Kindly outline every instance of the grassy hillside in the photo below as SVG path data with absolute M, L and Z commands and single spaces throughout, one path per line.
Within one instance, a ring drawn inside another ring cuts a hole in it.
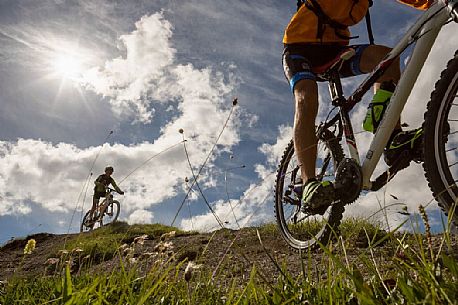
M 274 224 L 234 231 L 225 229 L 205 234 L 180 231 L 174 228 L 160 225 L 128 225 L 120 222 L 85 234 L 65 235 L 39 234 L 11 242 L 0 249 L 0 304 L 332 304 L 456 304 L 458 297 L 458 238 L 445 232 L 441 235 L 386 233 L 376 225 L 353 219 L 342 223 L 342 236 L 333 243 L 317 251 L 299 254 L 288 249 L 280 237 Z

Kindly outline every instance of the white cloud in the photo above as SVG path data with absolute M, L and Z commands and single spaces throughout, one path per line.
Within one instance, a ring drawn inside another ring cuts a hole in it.
M 27 212 L 27 208 L 20 208 L 27 201 L 33 202 L 51 211 L 71 211 L 77 204 L 77 200 L 89 174 L 90 168 L 98 153 L 101 152 L 100 159 L 94 169 L 94 175 L 89 178 L 88 184 L 87 199 L 92 195 L 93 182 L 98 174 L 102 173 L 105 166 L 110 164 L 115 166 L 115 178 L 118 182 L 138 166 L 165 148 L 151 143 L 144 143 L 133 146 L 127 146 L 119 144 L 110 145 L 106 144 L 103 148 L 95 147 L 80 149 L 70 144 L 61 143 L 56 145 L 38 140 L 25 140 L 21 139 L 14 143 L 0 142 L 0 194 L 4 206 L 0 211 L 0 215 L 22 213 Z M 184 158 L 182 146 L 177 146 L 147 163 L 119 186 L 127 192 L 126 198 L 123 202 L 123 210 L 128 212 L 137 209 L 151 206 L 175 195 L 183 174 L 188 171 Z M 164 177 L 163 172 L 171 173 Z
M 272 174 L 264 179 L 257 184 L 251 184 L 247 190 L 242 195 L 239 199 L 230 199 L 230 201 L 219 200 L 210 204 L 213 210 L 214 214 L 210 211 L 205 214 L 194 216 L 191 218 L 186 218 L 181 221 L 181 227 L 188 230 L 209 231 L 220 228 L 219 221 L 225 227 L 235 229 L 242 227 L 250 226 L 271 221 L 274 215 L 272 202 L 273 196 L 272 188 L 275 181 L 275 175 Z
M 258 175 L 259 181 L 257 184 L 252 183 L 249 186 L 238 199 L 225 200 L 221 200 L 211 203 L 212 208 L 225 227 L 236 229 L 238 225 L 242 226 L 249 226 L 267 222 L 272 222 L 274 215 L 274 194 L 273 190 L 275 182 L 277 167 L 285 149 L 291 138 L 292 132 L 292 128 L 287 126 L 279 126 L 279 136 L 275 144 L 271 145 L 267 144 L 262 145 L 258 150 L 266 155 L 267 160 L 266 164 L 255 164 L 255 171 Z M 205 214 L 191 218 L 183 219 L 180 225 L 186 229 L 208 231 L 219 227 L 217 220 L 210 210 Z
M 118 115 L 129 116 L 135 115 L 138 120 L 145 123 L 150 122 L 153 114 L 149 99 L 153 97 L 147 92 L 152 88 L 156 92 L 160 92 L 160 87 L 167 84 L 161 83 L 166 76 L 167 69 L 173 62 L 175 51 L 170 44 L 170 39 L 172 35 L 172 26 L 168 21 L 164 20 L 162 14 L 158 13 L 149 16 L 145 16 L 135 24 L 136 30 L 129 34 L 120 36 L 120 42 L 126 53 L 125 58 L 119 57 L 106 62 L 103 68 L 98 67 L 91 69 L 84 74 L 83 81 L 88 88 L 111 99 L 112 108 Z
M 22 214 L 31 212 L 30 204 L 40 206 L 52 212 L 71 212 L 82 200 L 78 201 L 82 191 L 86 196 L 86 210 L 92 194 L 93 181 L 106 165 L 113 165 L 115 169 L 114 178 L 118 183 L 146 160 L 182 140 L 178 130 L 182 128 L 187 140 L 187 150 L 193 167 L 200 166 L 206 159 L 231 110 L 232 103 L 226 103 L 228 94 L 233 91 L 237 82 L 233 74 L 223 74 L 210 67 L 197 69 L 191 64 L 175 64 L 175 51 L 171 46 L 172 26 L 159 12 L 150 16 L 146 16 L 136 23 L 136 30 L 129 34 L 121 36 L 120 40 L 127 55 L 106 62 L 104 68 L 94 68 L 86 74 L 86 87 L 110 99 L 113 111 L 117 112 L 121 119 L 133 119 L 145 123 L 153 119 L 154 103 L 169 104 L 176 112 L 161 129 L 159 137 L 153 141 L 128 145 L 116 144 L 105 144 L 101 147 L 78 148 L 74 145 L 65 143 L 55 144 L 40 140 L 20 139 L 15 142 L 0 142 L 0 193 L 2 204 L 0 215 Z M 119 186 L 127 192 L 124 197 L 117 196 L 121 203 L 121 217 L 126 217 L 130 223 L 153 221 L 154 215 L 147 209 L 175 196 L 185 188 L 184 178 L 191 176 L 182 143 L 140 167 Z M 218 143 L 218 150 L 212 153 L 207 163 L 207 169 L 212 169 L 214 161 L 221 151 L 227 151 L 239 141 L 239 129 L 241 125 L 238 110 L 235 110 Z M 214 176 L 200 176 L 200 186 L 210 187 L 215 185 Z M 89 173 L 91 165 L 100 152 L 100 157 L 97 161 L 93 176 L 89 177 L 87 193 L 83 188 Z M 251 117 L 245 113 L 247 120 Z
M 439 34 L 428 58 L 417 81 L 416 82 L 402 115 L 402 119 L 415 127 L 420 125 L 423 120 L 423 114 L 426 109 L 426 104 L 429 100 L 435 84 L 439 79 L 441 71 L 445 69 L 447 62 L 452 59 L 458 44 L 458 37 L 455 36 L 458 27 L 455 23 L 451 23 L 443 28 Z
M 224 97 L 232 91 L 237 81 L 232 74 L 228 76 L 228 83 L 225 83 L 222 73 L 214 71 L 210 68 L 197 69 L 191 64 L 176 64 L 175 57 L 176 50 L 172 46 L 171 40 L 173 27 L 170 22 L 164 19 L 162 13 L 156 13 L 149 16 L 144 16 L 135 24 L 136 28 L 132 33 L 120 37 L 121 49 L 125 51 L 125 55 L 106 62 L 104 67 L 97 67 L 89 70 L 84 74 L 83 81 L 87 88 L 109 98 L 113 111 L 123 118 L 134 118 L 137 122 L 148 123 L 152 121 L 154 113 L 154 103 L 167 103 L 180 102 L 177 113 L 181 112 L 180 119 L 181 129 L 197 125 L 208 125 L 208 120 L 217 121 L 227 114 L 220 108 Z M 214 113 L 216 117 L 209 116 Z
M 154 217 L 153 213 L 147 210 L 146 210 L 140 209 L 142 210 L 137 210 L 130 214 L 128 218 L 128 223 L 131 224 L 149 224 L 153 222 Z

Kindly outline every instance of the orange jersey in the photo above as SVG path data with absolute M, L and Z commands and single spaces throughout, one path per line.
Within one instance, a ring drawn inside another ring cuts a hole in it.
M 368 0 L 360 0 L 355 3 L 353 0 L 316 0 L 325 14 L 335 21 L 348 27 L 343 29 L 336 29 L 327 24 L 323 25 L 321 38 L 318 34 L 318 29 L 319 19 L 317 15 L 304 5 L 294 14 L 285 31 L 283 39 L 283 44 L 304 43 L 311 43 L 348 45 L 350 35 L 349 26 L 353 25 L 362 20 L 366 13 L 369 5 Z M 433 0 L 398 0 L 398 1 L 419 9 L 426 9 L 432 5 Z

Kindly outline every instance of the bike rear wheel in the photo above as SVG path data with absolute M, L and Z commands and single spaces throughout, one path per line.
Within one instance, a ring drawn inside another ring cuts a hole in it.
M 115 200 L 113 200 L 106 208 L 101 219 L 100 224 L 101 226 L 109 224 L 116 221 L 119 215 L 120 211 L 120 205 L 119 201 Z
M 88 211 L 83 218 L 80 227 L 80 231 L 81 233 L 91 231 L 94 227 L 94 223 L 90 223 L 92 222 L 92 219 L 90 217 L 90 211 Z
M 429 186 L 443 211 L 458 225 L 458 209 L 456 209 L 456 203 L 458 200 L 458 93 L 458 50 L 452 59 L 448 62 L 447 67 L 441 74 L 439 81 L 435 84 L 435 89 L 431 95 L 431 99 L 427 106 L 427 110 L 424 117 L 424 162 L 423 166 Z
M 344 205 L 340 201 L 336 201 L 324 211 L 320 211 L 316 213 L 306 212 L 302 209 L 301 201 L 302 191 L 300 173 L 300 168 L 295 154 L 292 140 L 287 147 L 281 160 L 277 174 L 275 193 L 275 214 L 278 226 L 282 236 L 290 247 L 296 250 L 302 250 L 318 248 L 320 244 L 326 245 L 332 237 L 332 232 L 337 230 L 342 218 L 344 210 Z M 317 150 L 318 154 L 317 159 L 317 180 L 324 180 L 335 181 L 335 175 L 338 164 L 342 161 L 344 156 L 342 148 L 338 141 L 331 132 L 325 131 L 319 138 Z

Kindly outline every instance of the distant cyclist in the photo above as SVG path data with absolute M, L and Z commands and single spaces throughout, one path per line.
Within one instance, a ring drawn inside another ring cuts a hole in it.
M 107 188 L 111 184 L 118 194 L 124 195 L 124 192 L 119 188 L 114 180 L 111 176 L 113 174 L 114 170 L 112 166 L 105 167 L 105 173 L 98 176 L 98 178 L 93 182 L 95 183 L 93 199 L 93 203 L 92 207 L 90 211 L 90 218 L 88 219 L 93 219 L 94 213 L 98 205 L 99 201 L 101 197 L 106 197 L 107 193 Z

